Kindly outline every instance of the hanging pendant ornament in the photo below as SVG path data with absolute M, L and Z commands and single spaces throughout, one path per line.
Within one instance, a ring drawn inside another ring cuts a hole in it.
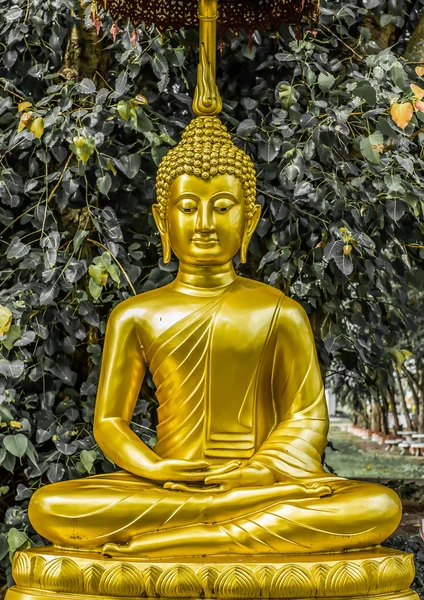
M 216 25 L 218 16 L 217 7 L 217 0 L 199 0 L 199 62 L 197 74 L 197 83 L 192 106 L 194 114 L 209 116 L 216 115 L 222 111 L 222 101 L 216 83 Z

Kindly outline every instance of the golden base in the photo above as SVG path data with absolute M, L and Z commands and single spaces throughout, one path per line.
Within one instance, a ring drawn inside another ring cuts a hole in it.
M 415 575 L 412 556 L 405 553 L 380 547 L 341 554 L 275 556 L 219 556 L 205 560 L 201 558 L 188 558 L 184 561 L 168 559 L 151 560 L 134 558 L 119 560 L 91 553 L 61 551 L 53 547 L 44 547 L 17 553 L 13 565 L 13 574 L 16 585 L 7 592 L 6 600 L 111 600 L 133 598 L 157 599 L 162 598 L 228 599 L 261 598 L 306 600 L 310 598 L 340 600 L 352 599 L 397 600 L 418 600 L 418 594 L 408 589 Z

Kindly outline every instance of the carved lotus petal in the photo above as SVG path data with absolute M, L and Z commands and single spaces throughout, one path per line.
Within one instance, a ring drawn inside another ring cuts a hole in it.
M 151 565 L 143 570 L 142 573 L 144 581 L 146 596 L 148 598 L 155 598 L 157 594 L 156 589 L 157 582 L 162 572 L 161 569 L 153 565 Z
M 169 568 L 164 571 L 158 580 L 156 592 L 160 597 L 171 598 L 197 598 L 200 596 L 202 589 L 200 581 L 191 569 L 183 565 L 177 565 Z
M 330 569 L 330 567 L 324 564 L 317 564 L 312 567 L 311 571 L 317 590 L 317 596 L 324 595 L 327 575 Z
M 296 565 L 286 565 L 277 571 L 273 579 L 271 586 L 271 598 L 306 598 L 315 597 L 316 593 L 316 587 L 311 579 L 310 573 L 305 569 Z
M 41 575 L 45 567 L 47 561 L 43 557 L 39 556 L 31 557 L 31 585 L 35 587 L 40 587 L 41 583 L 40 584 Z
M 83 573 L 84 586 L 84 590 L 86 593 L 97 594 L 99 590 L 99 586 L 102 575 L 104 573 L 104 569 L 100 565 L 96 564 L 91 564 L 84 568 Z
M 365 595 L 368 593 L 369 587 L 368 577 L 364 569 L 359 565 L 351 563 L 338 563 L 328 572 L 326 585 L 333 595 L 342 595 L 346 596 Z
M 13 578 L 17 585 L 23 587 L 30 587 L 31 571 L 31 560 L 26 552 L 18 552 L 15 556 L 13 562 L 12 568 L 12 572 Z
M 40 583 L 40 587 L 45 590 L 60 592 L 66 592 L 77 593 L 82 591 L 83 587 L 83 583 L 82 572 L 74 561 L 68 558 L 57 558 L 49 562 L 47 562 L 41 574 Z
M 201 583 L 205 598 L 211 598 L 214 593 L 215 582 L 218 577 L 219 573 L 217 569 L 213 567 L 203 567 L 196 573 Z
M 403 561 L 400 557 L 390 557 L 383 560 L 380 565 L 379 576 L 379 591 L 381 588 L 381 592 L 385 592 L 396 591 L 400 589 L 405 589 L 410 587 L 414 576 L 414 571 L 406 564 Z
M 142 575 L 134 566 L 124 563 L 114 566 L 103 573 L 100 581 L 99 588 L 101 594 L 112 596 L 135 597 L 140 597 L 144 590 L 144 584 Z
M 260 586 L 261 594 L 261 598 L 270 598 L 270 591 L 272 580 L 274 576 L 275 572 L 275 568 L 268 566 L 261 566 L 255 570 L 255 575 L 258 580 Z
M 380 588 L 379 589 L 379 584 L 378 579 L 380 567 L 380 563 L 375 560 L 367 560 L 362 563 L 362 567 L 364 568 L 366 572 L 368 577 L 369 587 L 370 592 L 378 593 Z
M 216 582 L 215 589 L 216 596 L 222 598 L 260 598 L 260 586 L 258 580 L 254 576 L 247 568 L 240 566 L 231 566 L 223 571 L 219 576 Z

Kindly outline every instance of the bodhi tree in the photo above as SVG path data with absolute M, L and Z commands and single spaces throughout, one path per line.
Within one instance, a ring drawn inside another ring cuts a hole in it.
M 93 438 L 91 427 L 106 319 L 114 305 L 127 297 L 171 282 L 177 268 L 175 260 L 165 265 L 149 208 L 155 200 L 155 173 L 162 156 L 175 144 L 190 118 L 197 63 L 196 31 L 162 32 L 114 22 L 104 13 L 92 19 L 90 7 L 73 0 L 36 2 L 0 0 L 0 217 L 1 249 L 0 336 L 1 499 L 0 558 L 10 580 L 9 557 L 18 548 L 39 540 L 29 525 L 26 508 L 33 491 L 44 483 L 112 470 L 116 467 L 102 455 Z M 323 372 L 342 399 L 348 397 L 362 413 L 366 395 L 372 395 L 384 414 L 400 400 L 393 365 L 398 364 L 397 351 L 408 359 L 401 363 L 422 386 L 422 357 L 411 367 L 416 345 L 417 316 L 423 277 L 423 215 L 424 65 L 403 56 L 421 42 L 419 25 L 424 3 L 399 0 L 322 1 L 320 28 L 297 41 L 294 31 L 284 26 L 277 32 L 227 34 L 219 43 L 218 80 L 224 103 L 222 116 L 239 144 L 254 158 L 258 175 L 258 201 L 264 210 L 245 265 L 237 265 L 238 272 L 278 287 L 301 302 L 309 314 L 316 335 Z M 148 444 L 154 444 L 155 402 L 152 382 L 145 380 L 132 426 Z M 418 409 L 424 414 L 422 389 Z M 389 403 L 390 389 L 397 397 Z

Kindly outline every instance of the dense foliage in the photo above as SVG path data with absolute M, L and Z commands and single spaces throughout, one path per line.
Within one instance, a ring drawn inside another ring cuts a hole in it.
M 1 493 L 5 519 L 0 531 L 0 563 L 7 569 L 9 555 L 25 543 L 40 541 L 28 523 L 26 508 L 32 492 L 42 484 L 115 469 L 94 442 L 91 426 L 105 324 L 113 305 L 130 296 L 168 283 L 176 273 L 176 261 L 164 266 L 150 210 L 154 197 L 155 170 L 163 154 L 179 140 L 181 132 L 192 116 L 190 106 L 196 76 L 197 32 L 133 31 L 130 25 L 114 23 L 104 14 L 92 21 L 89 6 L 82 10 L 77 0 L 0 1 L 0 216 L 1 244 L 0 340 Z M 218 78 L 224 101 L 223 119 L 257 164 L 259 196 L 264 212 L 251 246 L 248 264 L 238 272 L 277 286 L 299 300 L 309 312 L 317 338 L 323 368 L 339 392 L 353 394 L 355 403 L 367 396 L 385 399 L 392 382 L 393 365 L 413 360 L 409 332 L 417 327 L 419 290 L 422 285 L 423 173 L 424 112 L 420 109 L 420 86 L 424 86 L 421 67 L 403 59 L 408 38 L 416 28 L 424 3 L 399 0 L 322 1 L 321 25 L 316 36 L 306 33 L 298 44 L 292 30 L 282 27 L 280 32 L 229 35 L 221 41 Z M 151 382 L 144 383 L 134 421 L 134 428 L 149 445 L 154 442 L 154 394 Z M 410 123 L 400 121 L 405 109 L 391 110 L 391 104 L 411 104 Z M 409 368 L 418 377 L 418 364 Z

